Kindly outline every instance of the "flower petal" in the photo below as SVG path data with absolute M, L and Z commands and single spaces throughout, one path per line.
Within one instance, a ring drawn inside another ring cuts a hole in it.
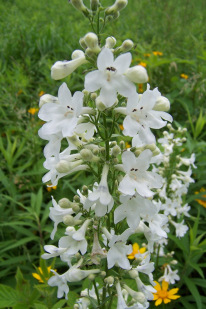
M 114 67 L 117 69 L 118 73 L 118 74 L 122 74 L 126 72 L 126 71 L 129 67 L 131 63 L 132 58 L 131 53 L 124 53 L 126 54 L 122 54 L 115 59 L 114 63 Z
M 114 58 L 113 54 L 111 50 L 107 48 L 104 48 L 100 53 L 98 56 L 97 61 L 97 66 L 100 71 L 104 71 L 107 67 L 113 67 L 114 65 Z

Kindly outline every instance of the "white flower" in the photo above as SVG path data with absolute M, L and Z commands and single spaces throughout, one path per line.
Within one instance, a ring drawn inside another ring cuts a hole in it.
M 155 129 L 159 129 L 163 127 L 167 124 L 167 121 L 172 121 L 172 117 L 168 113 L 161 111 L 157 111 L 153 110 L 157 99 L 160 95 L 160 92 L 155 88 L 154 90 L 150 90 L 148 85 L 147 89 L 140 97 L 136 92 L 131 94 L 128 98 L 126 113 L 127 115 L 123 122 L 123 128 L 124 126 L 123 134 L 127 136 L 135 137 L 138 133 L 139 138 L 142 142 L 146 144 L 150 144 L 155 143 L 155 138 L 153 134 L 149 128 Z M 120 113 L 122 110 L 122 108 L 119 108 Z M 161 120 L 165 119 L 166 121 Z M 118 111 L 118 107 L 116 110 Z
M 38 132 L 38 133 L 40 137 L 41 138 L 49 141 L 49 143 L 45 146 L 44 151 L 44 156 L 47 158 L 53 156 L 58 156 L 60 151 L 61 145 L 61 141 L 63 137 L 61 132 L 60 132 L 57 134 L 50 134 L 48 135 L 42 134 L 42 127 Z
M 88 62 L 85 58 L 84 52 L 80 50 L 75 50 L 72 54 L 72 60 L 68 61 L 58 61 L 52 66 L 51 71 L 51 77 L 56 80 L 58 80 L 64 78 L 69 75 L 78 67 L 83 64 Z
M 48 281 L 48 284 L 53 287 L 53 286 L 57 286 L 58 288 L 57 296 L 58 298 L 62 298 L 64 295 L 65 293 L 65 299 L 68 299 L 68 297 L 67 295 L 69 291 L 69 286 L 68 288 L 66 276 L 65 274 L 60 275 L 53 270 L 50 270 L 54 273 L 54 277 L 53 275 Z
M 187 166 L 193 165 L 192 166 L 194 167 L 192 168 L 197 168 L 195 164 L 194 165 L 195 159 L 195 154 L 193 153 L 190 158 L 186 158 L 180 157 L 180 161 L 182 165 L 183 164 Z
M 118 265 L 120 267 L 124 269 L 130 269 L 131 267 L 128 259 L 127 256 L 128 255 L 133 251 L 132 246 L 133 245 L 127 245 L 125 244 L 128 238 L 134 231 L 133 229 L 128 229 L 124 231 L 121 235 L 113 235 L 113 236 L 105 229 L 107 228 L 103 228 L 103 231 L 106 237 L 109 238 L 109 246 L 110 248 L 107 254 L 107 257 L 108 269 L 112 268 L 114 265 Z
M 42 106 L 38 114 L 39 118 L 47 122 L 47 123 L 42 126 L 41 133 L 44 135 L 48 135 L 62 133 L 62 136 L 65 137 L 74 135 L 74 132 L 77 125 L 78 119 L 81 113 L 83 113 L 85 108 L 83 108 L 83 98 L 84 94 L 82 92 L 78 91 L 72 96 L 70 91 L 64 82 L 60 87 L 58 93 L 58 103 L 47 103 Z
M 171 220 L 170 222 L 173 224 L 176 230 L 176 236 L 180 238 L 184 236 L 188 230 L 189 229 L 187 225 L 184 225 L 184 219 L 181 223 L 177 223 Z
M 113 54 L 111 50 L 107 48 L 103 48 L 98 56 L 97 60 L 97 64 L 98 70 L 93 71 L 89 73 L 85 76 L 85 89 L 91 92 L 101 89 L 100 92 L 100 99 L 106 107 L 110 107 L 114 104 L 117 98 L 117 93 L 121 94 L 122 96 L 127 97 L 132 93 L 135 92 L 135 86 L 124 74 L 130 66 L 131 60 L 131 53 L 126 53 L 119 56 L 114 60 Z
M 88 197 L 84 204 L 84 208 L 88 210 L 90 208 L 94 206 L 96 216 L 102 217 L 103 216 L 108 212 L 110 212 L 113 206 L 114 202 L 108 188 L 107 179 L 109 168 L 107 164 L 105 164 L 103 168 L 101 180 L 96 190 L 95 188 L 94 191 L 89 193 Z
M 164 214 L 167 215 L 172 214 L 170 215 L 175 216 L 177 215 L 177 211 L 176 211 L 179 206 L 179 205 L 178 201 L 174 200 L 172 200 L 169 198 L 167 198 L 164 204 L 163 203 L 161 209 L 164 210 Z
M 50 211 L 49 216 L 52 221 L 54 221 L 54 228 L 51 234 L 51 239 L 54 239 L 54 236 L 57 230 L 57 227 L 60 222 L 63 222 L 63 219 L 65 215 L 70 215 L 74 213 L 75 212 L 71 209 L 73 208 L 61 208 L 57 203 L 53 197 L 52 195 L 52 201 L 53 207 L 50 207 Z
M 127 220 L 127 222 L 130 228 L 137 228 L 140 222 L 140 218 L 142 214 L 148 213 L 152 214 L 152 213 L 156 212 L 156 209 L 151 201 L 143 198 L 138 194 L 136 194 L 136 195 L 132 197 L 128 196 L 122 196 L 121 195 L 120 200 L 122 203 L 120 206 L 115 209 L 114 214 L 114 222 L 115 224 L 124 219 L 125 217 Z
M 45 245 L 44 248 L 44 250 L 48 252 L 49 253 L 44 253 L 41 257 L 44 259 L 50 259 L 50 258 L 58 256 L 62 254 L 66 251 L 66 248 L 59 248 L 55 246 L 51 245 Z
M 175 282 L 175 281 L 179 281 L 180 279 L 179 275 L 177 275 L 178 271 L 179 270 L 172 271 L 172 270 L 169 264 L 167 264 L 164 271 L 164 275 L 160 278 L 158 279 L 161 281 L 163 280 L 168 282 L 172 284 L 176 283 Z
M 121 193 L 128 195 L 134 195 L 136 191 L 139 194 L 144 197 L 149 197 L 153 196 L 153 192 L 149 189 L 154 188 L 160 188 L 162 185 L 162 177 L 155 173 L 147 170 L 149 167 L 150 161 L 152 157 L 152 153 L 149 149 L 145 149 L 136 159 L 134 153 L 128 151 L 124 152 L 122 156 L 123 168 L 126 174 L 123 179 L 120 183 L 118 188 Z

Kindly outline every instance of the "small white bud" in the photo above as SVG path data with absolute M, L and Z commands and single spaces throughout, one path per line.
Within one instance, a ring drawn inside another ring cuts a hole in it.
M 128 2 L 128 0 L 116 0 L 115 4 L 113 5 L 115 5 L 117 10 L 119 11 L 123 9 L 127 6 Z
M 128 39 L 124 41 L 120 47 L 120 50 L 123 52 L 127 52 L 133 48 L 134 44 L 132 40 Z
M 139 65 L 132 67 L 127 70 L 125 74 L 128 78 L 131 81 L 135 83 L 144 83 L 148 81 L 148 75 L 146 70 L 143 66 Z
M 114 277 L 110 276 L 108 278 L 107 276 L 104 280 L 104 282 L 110 285 L 112 285 L 114 282 Z
M 97 9 L 99 5 L 99 0 L 90 0 L 90 6 L 92 11 L 95 12 Z
M 92 94 L 91 92 L 91 99 L 95 101 L 97 97 L 97 95 L 94 91 Z
M 159 96 L 157 99 L 153 108 L 153 110 L 160 111 L 168 111 L 170 108 L 170 104 L 169 100 L 165 97 L 163 96 Z
M 85 49 L 87 48 L 87 46 L 85 42 L 84 37 L 82 38 L 80 38 L 79 43 L 82 48 Z
M 113 147 L 112 150 L 112 155 L 116 157 L 117 156 L 121 153 L 121 148 L 117 145 Z
M 79 212 L 80 208 L 78 204 L 74 203 L 72 206 L 72 210 L 76 213 Z
M 75 225 L 75 221 L 74 217 L 70 215 L 67 215 L 63 217 L 63 223 L 66 225 L 71 226 Z
M 86 34 L 84 38 L 84 40 L 88 48 L 90 48 L 93 52 L 97 53 L 100 52 L 101 49 L 98 44 L 98 38 L 96 34 L 91 32 L 90 32 Z
M 105 47 L 111 49 L 116 45 L 116 40 L 112 35 L 110 38 L 109 36 L 106 40 L 106 42 Z
M 96 106 L 99 111 L 103 111 L 107 108 L 106 107 L 101 100 L 100 97 L 97 97 L 96 100 Z
M 57 104 L 59 103 L 58 98 L 49 94 L 44 94 L 46 95 L 42 95 L 40 98 L 39 103 L 39 108 L 41 108 L 44 104 L 49 103 L 57 103 Z
M 139 276 L 138 273 L 138 271 L 134 269 L 133 269 L 129 271 L 129 274 L 132 279 L 134 279 Z
M 65 198 L 63 198 L 59 200 L 58 203 L 61 208 L 71 208 L 72 207 L 72 203 L 69 199 Z
M 92 151 L 88 149 L 82 149 L 80 152 L 80 154 L 81 156 L 84 161 L 88 161 L 91 162 L 93 157 Z

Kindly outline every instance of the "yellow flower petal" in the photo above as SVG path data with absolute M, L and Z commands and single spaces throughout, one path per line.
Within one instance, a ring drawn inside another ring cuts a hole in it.
M 170 297 L 172 295 L 176 294 L 179 290 L 179 288 L 174 288 L 168 291 L 168 296 Z
M 40 282 L 43 283 L 43 281 L 40 276 L 40 275 L 36 273 L 32 273 L 32 276 Z
M 163 280 L 162 283 L 162 289 L 163 291 L 167 291 L 168 289 L 168 282 L 167 282 Z
M 159 283 L 157 281 L 153 281 L 157 284 L 153 287 L 158 291 L 161 291 L 161 287 Z
M 167 298 L 166 298 L 163 300 L 166 305 L 168 303 L 171 302 L 171 300 Z
M 155 306 L 157 306 L 161 304 L 162 303 L 162 299 L 160 298 L 155 302 Z

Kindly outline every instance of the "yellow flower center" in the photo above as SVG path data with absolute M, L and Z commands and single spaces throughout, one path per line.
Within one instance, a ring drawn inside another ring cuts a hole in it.
M 168 297 L 168 292 L 163 290 L 159 291 L 157 292 L 159 293 L 157 293 L 160 298 L 164 299 Z

